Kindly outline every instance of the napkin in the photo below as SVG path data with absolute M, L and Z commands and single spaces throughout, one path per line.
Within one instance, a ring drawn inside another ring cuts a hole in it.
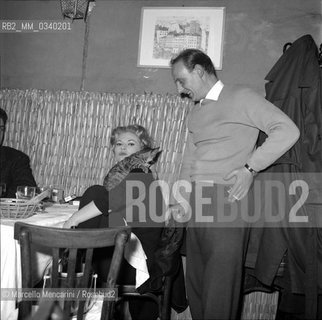
M 141 285 L 149 278 L 149 274 L 146 261 L 147 257 L 145 253 L 141 243 L 137 236 L 133 233 L 131 233 L 130 239 L 125 247 L 124 256 L 130 265 L 136 269 L 136 288 L 137 288 Z

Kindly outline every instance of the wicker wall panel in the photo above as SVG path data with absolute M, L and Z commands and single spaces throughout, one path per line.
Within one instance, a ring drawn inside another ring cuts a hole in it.
M 0 91 L 0 105 L 8 114 L 9 119 L 4 144 L 20 150 L 29 155 L 35 178 L 39 186 L 52 186 L 64 189 L 65 193 L 81 195 L 89 185 L 102 183 L 104 177 L 114 162 L 109 142 L 111 131 L 115 126 L 137 123 L 146 127 L 155 141 L 155 146 L 160 146 L 163 151 L 157 166 L 159 177 L 171 184 L 176 180 L 180 167 L 186 140 L 185 118 L 191 106 L 190 102 L 173 95 L 145 94 L 123 94 L 63 91 L 5 89 Z

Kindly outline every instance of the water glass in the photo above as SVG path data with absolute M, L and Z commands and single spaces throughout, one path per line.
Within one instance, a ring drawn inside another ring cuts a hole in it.
M 24 186 L 18 186 L 17 189 L 16 195 L 17 199 L 29 200 L 35 196 L 36 192 L 36 187 Z

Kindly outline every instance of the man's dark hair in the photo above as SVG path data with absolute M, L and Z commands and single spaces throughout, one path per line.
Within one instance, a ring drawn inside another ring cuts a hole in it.
M 209 56 L 200 50 L 196 49 L 186 49 L 182 51 L 177 55 L 177 56 L 171 59 L 170 64 L 172 66 L 176 63 L 180 61 L 182 61 L 186 68 L 191 72 L 197 64 L 202 66 L 205 71 L 209 74 L 213 74 L 217 77 L 216 71 L 214 66 Z
M 8 117 L 6 112 L 1 107 L 0 109 L 0 118 L 3 119 L 4 125 L 6 124 Z

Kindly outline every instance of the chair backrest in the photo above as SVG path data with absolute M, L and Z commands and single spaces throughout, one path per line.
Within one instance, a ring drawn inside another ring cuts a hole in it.
M 31 270 L 33 261 L 32 256 L 32 250 L 33 246 L 50 248 L 52 257 L 51 288 L 89 288 L 91 272 L 93 252 L 94 248 L 112 247 L 115 246 L 111 264 L 108 276 L 106 280 L 108 288 L 115 288 L 116 280 L 119 272 L 125 245 L 128 239 L 131 230 L 130 227 L 126 227 L 99 229 L 64 229 L 32 225 L 21 222 L 16 222 L 14 230 L 14 238 L 20 242 L 21 254 L 22 288 L 32 288 L 32 274 Z M 31 311 L 31 301 L 25 301 L 20 302 L 19 309 L 19 318 L 23 319 L 30 315 Z M 111 301 L 104 300 L 101 319 L 108 319 L 108 315 L 111 313 L 112 303 Z M 78 302 L 77 319 L 83 319 L 85 300 L 83 299 Z M 71 313 L 72 303 L 71 299 L 64 300 L 64 315 L 68 317 Z M 61 281 L 62 276 L 61 261 L 63 252 L 69 256 L 66 260 L 66 268 L 64 271 L 64 281 Z M 84 267 L 80 278 L 76 270 L 79 265 L 79 253 L 82 253 Z

